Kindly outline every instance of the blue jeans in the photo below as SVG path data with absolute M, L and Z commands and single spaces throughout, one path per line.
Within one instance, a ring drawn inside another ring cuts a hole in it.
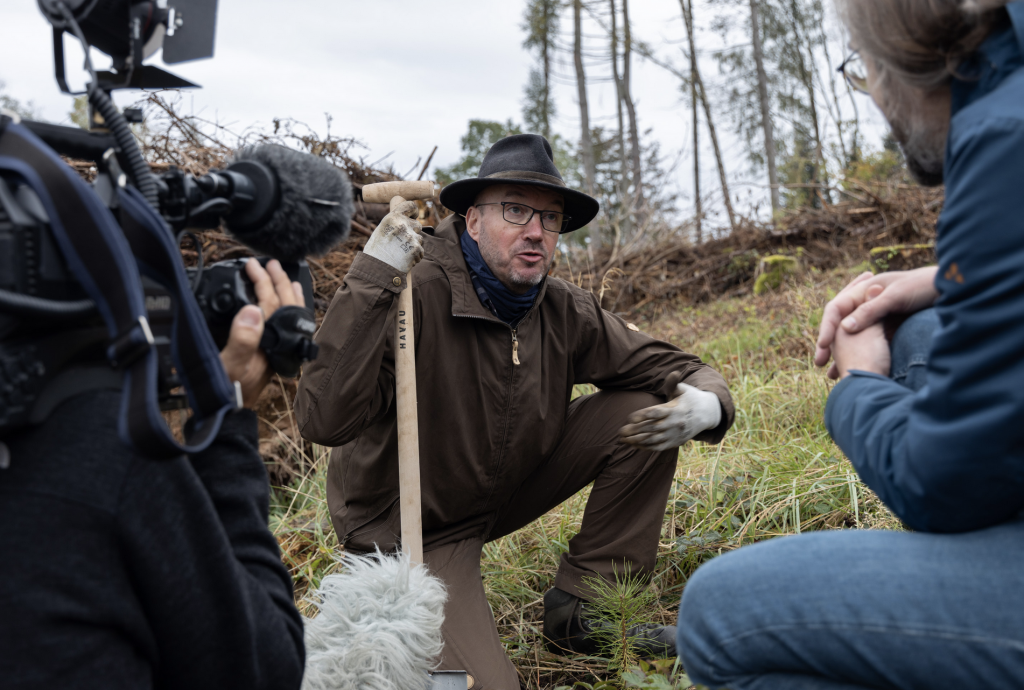
M 932 337 L 940 325 L 936 311 L 932 308 L 913 314 L 901 325 L 894 335 L 890 344 L 891 358 L 890 377 L 895 381 L 914 391 L 918 390 L 925 384 L 926 368 Z
M 912 690 L 1024 688 L 1024 521 L 1023 517 L 976 532 L 949 535 L 865 530 L 819 532 L 770 540 L 717 557 L 700 568 L 686 585 L 679 612 L 678 648 L 684 666 L 693 681 L 714 688 L 726 687 L 736 690 L 861 690 L 872 688 Z M 932 309 L 909 318 L 892 339 L 892 376 L 910 388 L 920 388 L 932 334 L 938 324 Z

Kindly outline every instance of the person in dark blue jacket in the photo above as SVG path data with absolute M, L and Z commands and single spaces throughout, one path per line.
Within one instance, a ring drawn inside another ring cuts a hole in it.
M 746 689 L 961 688 L 1024 688 L 1024 364 L 1024 3 L 999 0 L 838 0 L 864 71 L 857 73 L 854 58 L 843 65 L 849 82 L 872 96 L 891 125 L 913 175 L 923 184 L 946 184 L 945 204 L 938 226 L 937 267 L 857 278 L 826 307 L 815 358 L 820 366 L 834 359 L 829 375 L 839 379 L 824 410 L 826 426 L 863 480 L 913 532 L 861 531 L 826 532 L 776 539 L 721 556 L 700 568 L 687 585 L 680 608 L 678 649 L 691 679 L 707 686 Z M 884 335 L 883 317 L 911 315 L 889 343 Z

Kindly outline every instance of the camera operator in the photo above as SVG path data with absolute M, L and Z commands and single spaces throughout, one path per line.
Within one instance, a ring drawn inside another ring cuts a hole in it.
M 235 316 L 221 360 L 230 381 L 239 381 L 244 408 L 228 414 L 214 442 L 205 451 L 171 460 L 151 460 L 131 452 L 118 438 L 119 391 L 94 390 L 65 401 L 41 424 L 4 437 L 10 464 L 0 471 L 0 682 L 4 688 L 298 688 L 304 665 L 302 620 L 294 605 L 291 581 L 268 525 L 269 484 L 258 450 L 257 418 L 252 409 L 272 373 L 259 344 L 265 321 L 278 307 L 303 303 L 302 292 L 275 260 L 264 269 L 253 259 L 244 269 L 254 284 L 259 306 L 245 306 Z

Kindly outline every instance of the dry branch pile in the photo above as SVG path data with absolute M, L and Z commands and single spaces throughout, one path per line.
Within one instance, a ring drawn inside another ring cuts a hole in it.
M 633 314 L 675 299 L 697 302 L 750 293 L 766 257 L 780 254 L 794 257 L 801 269 L 827 270 L 871 260 L 871 248 L 893 247 L 891 268 L 910 268 L 934 261 L 935 226 L 943 199 L 941 190 L 896 184 L 871 186 L 855 183 L 842 193 L 851 200 L 814 209 L 799 209 L 784 217 L 775 229 L 744 218 L 735 233 L 697 245 L 669 236 L 655 242 L 627 244 L 622 250 L 605 249 L 592 254 L 581 250 L 570 251 L 557 268 L 556 274 L 601 296 L 603 306 L 610 311 Z

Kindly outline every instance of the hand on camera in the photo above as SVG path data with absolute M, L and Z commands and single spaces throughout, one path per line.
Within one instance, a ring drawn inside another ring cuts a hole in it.
M 713 393 L 704 391 L 684 383 L 677 383 L 675 390 L 676 396 L 667 403 L 643 409 L 630 416 L 629 423 L 620 429 L 620 438 L 623 442 L 649 450 L 660 451 L 683 445 L 703 431 L 717 427 L 721 423 L 722 409 L 718 396 Z
M 416 202 L 406 201 L 393 206 L 390 213 L 383 219 L 374 231 L 363 249 L 364 253 L 386 263 L 402 273 L 408 273 L 414 265 L 423 258 L 424 252 L 420 236 L 422 228 L 419 222 L 411 218 L 418 212 Z
M 856 334 L 873 327 L 890 314 L 910 314 L 932 306 L 938 296 L 934 283 L 937 267 L 932 266 L 908 271 L 889 272 L 876 275 L 866 272 L 857 277 L 827 304 L 823 313 L 815 355 L 815 364 L 823 367 L 833 355 L 839 333 Z M 845 375 L 834 362 L 827 373 L 829 377 L 835 379 Z M 887 374 L 889 368 L 887 363 L 885 369 Z
M 271 260 L 265 270 L 256 259 L 250 259 L 245 267 L 248 276 L 253 283 L 259 306 L 249 305 L 242 308 L 234 317 L 226 345 L 220 354 L 221 360 L 230 381 L 241 383 L 243 402 L 244 407 L 252 408 L 272 375 L 265 355 L 259 347 L 264 327 L 264 320 L 280 307 L 290 305 L 305 305 L 300 283 L 290 281 L 286 273 L 277 260 Z

